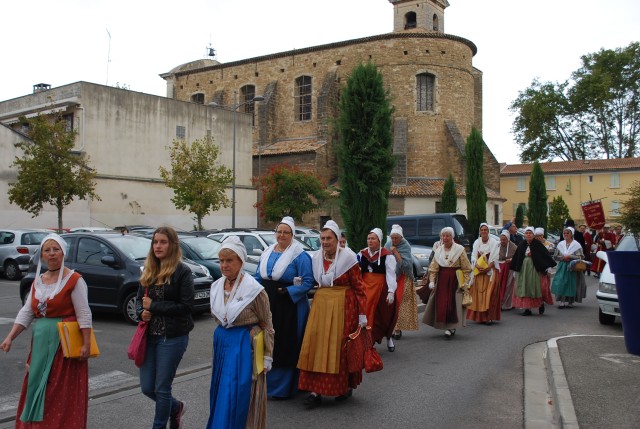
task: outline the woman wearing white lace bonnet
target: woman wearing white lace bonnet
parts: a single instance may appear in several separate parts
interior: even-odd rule
[[[10,332],[0,346],[6,353],[11,349],[12,341],[34,321],[30,357],[27,363],[29,368],[18,406],[18,422],[31,426],[29,422],[39,422],[48,427],[84,427],[87,417],[88,395],[88,360],[90,347],[91,315],[87,299],[87,285],[79,274],[64,267],[64,257],[66,250],[66,243],[58,234],[50,234],[42,240],[36,278],[26,299],[25,304],[19,312]],[[62,320],[77,320],[82,334],[83,342],[80,352],[81,359],[66,359],[59,345],[58,322]],[[43,261],[47,262],[48,270],[41,275]],[[40,395],[35,393],[46,385],[45,395]],[[66,408],[61,408],[61,403],[67,404]]]
[[[267,248],[261,255],[255,278],[264,288],[269,298],[274,330],[278,333],[275,339],[273,354],[273,369],[267,375],[267,397],[275,399],[283,399],[294,397],[298,392],[298,375],[297,362],[310,307],[307,294],[314,284],[314,280],[311,257],[294,237],[296,229],[294,219],[286,215],[275,228],[276,242]]]
[[[358,255],[359,263],[362,273],[363,280],[366,286],[365,291],[367,298],[367,318],[368,326],[372,328],[371,333],[374,342],[381,343],[383,338],[387,337],[387,347],[390,352],[395,351],[395,345],[392,337],[397,320],[400,303],[395,301],[395,294],[397,289],[396,266],[397,262],[393,254],[387,249],[381,246],[384,232],[379,228],[373,228],[367,236],[367,247],[361,250]]]
[[[210,397],[210,413],[206,428],[239,426],[244,427],[266,427],[266,373],[271,370],[273,359],[274,332],[268,296],[263,287],[251,276],[243,272],[242,268],[247,256],[246,248],[237,236],[229,236],[223,243],[218,253],[222,276],[212,284],[210,297],[211,313],[217,323],[213,336],[213,358]],[[254,375],[255,351],[252,350],[253,338],[262,331],[264,338],[263,371]],[[250,359],[239,357],[251,355]]]
[[[298,363],[300,371],[299,388],[310,392],[305,401],[305,406],[314,407],[322,404],[322,395],[335,396],[337,401],[347,400],[352,394],[352,389],[359,385],[362,379],[362,371],[349,374],[344,347],[348,334],[356,331],[358,326],[367,326],[366,298],[361,274],[356,255],[349,247],[339,248],[340,227],[330,219],[321,230],[322,249],[313,256],[313,275],[319,287],[314,297],[305,332]]]

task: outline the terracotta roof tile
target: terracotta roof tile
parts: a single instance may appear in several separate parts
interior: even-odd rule
[[[602,159],[553,162],[539,163],[545,173],[567,173],[605,171],[619,170],[640,169],[640,158],[617,158],[613,159]],[[501,176],[530,175],[533,164],[514,164],[510,165],[506,164],[501,168]]]
[[[262,155],[260,156],[280,155],[297,153],[314,152],[320,148],[327,144],[327,142],[323,140],[309,139],[297,139],[293,140],[287,140],[281,141],[265,146],[260,150],[257,144],[253,144],[253,156]]]
[[[391,189],[390,196],[397,197],[440,197],[443,191],[445,179],[439,178],[409,178],[406,185],[393,185]],[[506,201],[506,199],[501,197],[499,193],[486,187],[487,197],[491,200],[495,200]],[[464,198],[467,196],[464,188],[456,184],[456,190],[458,198]]]

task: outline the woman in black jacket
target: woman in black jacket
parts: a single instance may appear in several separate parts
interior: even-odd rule
[[[140,319],[148,323],[147,334],[147,344],[145,360],[140,369],[140,384],[142,393],[155,401],[155,416],[152,428],[165,428],[168,420],[171,428],[180,428],[182,416],[185,410],[185,403],[172,397],[172,383],[179,364],[188,345],[189,333],[194,327],[192,316],[194,293],[193,281],[191,271],[181,260],[182,255],[177,234],[172,227],[159,227],[153,234],[151,248],[147,257],[140,280],[137,312]]]

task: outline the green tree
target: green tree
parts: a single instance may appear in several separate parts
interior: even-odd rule
[[[372,63],[358,65],[354,68],[341,95],[339,106],[340,113],[338,121],[338,127],[341,137],[337,150],[339,165],[339,180],[341,188],[341,212],[347,232],[347,238],[352,248],[359,249],[365,247],[367,234],[373,227],[379,227],[385,231],[388,203],[394,164],[392,149],[393,140],[392,131],[392,109],[388,93],[384,90],[383,77]]]
[[[301,220],[304,214],[319,208],[321,204],[329,199],[330,195],[318,177],[312,173],[303,171],[298,167],[281,164],[272,167],[257,180],[262,191],[262,199],[255,204],[262,218],[270,222],[276,222],[281,220],[283,216],[291,216],[297,221]]]
[[[633,233],[637,236],[640,235],[640,181],[634,181],[628,190],[621,194],[630,197],[621,203],[619,222],[623,224],[624,228]]]
[[[549,205],[548,228],[549,232],[556,233],[556,234],[562,231],[565,222],[570,216],[569,208],[561,195],[553,198],[552,202]]]
[[[35,217],[40,214],[45,203],[56,206],[59,232],[63,227],[63,209],[73,201],[75,197],[80,199],[101,200],[95,192],[95,172],[89,165],[89,158],[72,152],[77,131],[68,129],[68,122],[58,114],[50,116],[41,115],[28,119],[21,117],[20,121],[28,126],[27,134],[30,140],[18,143],[17,147],[23,151],[23,158],[16,157],[11,166],[17,167],[17,181],[9,184],[8,198],[10,202],[15,204]]]
[[[517,115],[512,125],[516,141],[521,149],[520,158],[522,162],[530,162],[541,159],[546,160],[560,159],[567,160],[578,160],[596,158],[634,157],[638,152],[638,140],[640,136],[640,44],[634,41],[628,47],[614,50],[603,50],[582,57],[582,67],[571,74],[571,79],[561,83],[541,82],[534,80],[530,87],[521,92],[510,108]]]
[[[527,216],[529,226],[541,227],[545,229],[546,233],[547,225],[547,203],[548,195],[547,197],[544,173],[538,161],[534,161],[530,178],[529,189],[528,212]]]
[[[456,188],[454,180],[451,172],[444,184],[440,209],[442,213],[457,213],[457,199]]]
[[[612,49],[602,49],[598,52],[582,56],[582,67],[573,73],[572,77],[576,83],[569,93],[575,109],[582,113],[582,124],[592,139],[599,142],[600,150],[604,152],[606,158],[617,158],[634,157],[638,152],[638,140],[640,136],[640,42],[633,42],[625,48]]]
[[[197,223],[197,229],[202,230],[202,221],[203,217],[224,207],[229,207],[232,203],[226,195],[225,189],[232,181],[232,170],[224,166],[218,164],[218,159],[220,148],[216,146],[211,138],[207,137],[202,140],[195,140],[190,144],[182,140],[174,140],[171,146],[167,148],[170,152],[171,171],[161,166],[159,170],[160,174],[166,185],[174,191],[174,196],[171,200],[177,209],[186,210],[195,215],[194,219]]]
[[[467,213],[468,220],[472,231],[477,238],[480,224],[486,221],[486,211],[487,195],[484,183],[484,174],[483,170],[484,160],[484,148],[485,144],[479,131],[474,127],[467,139],[467,143],[465,147],[466,171],[466,191]]]
[[[518,228],[521,228],[524,224],[524,217],[525,207],[523,204],[519,204],[516,210],[514,221],[514,222]]]

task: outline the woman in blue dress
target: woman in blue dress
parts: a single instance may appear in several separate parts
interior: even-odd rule
[[[298,241],[294,240],[295,224],[293,218],[286,216],[276,227],[276,243],[267,248],[261,256],[255,278],[264,288],[269,298],[275,336],[272,370],[267,374],[267,396],[277,399],[289,398],[297,393],[299,371],[296,367],[310,307],[307,295],[314,282],[311,258],[304,250]]]

